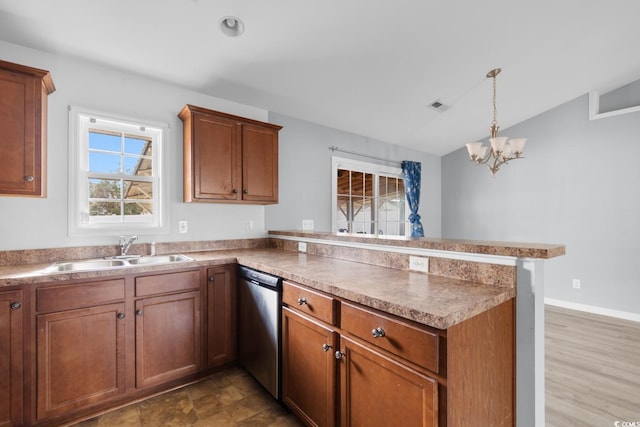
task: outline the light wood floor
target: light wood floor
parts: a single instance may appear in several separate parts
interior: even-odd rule
[[[635,422],[640,426],[640,323],[548,306],[545,310],[546,378],[546,427],[584,426],[605,427],[616,427],[615,421]]]

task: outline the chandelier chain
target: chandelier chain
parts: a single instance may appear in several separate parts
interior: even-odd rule
[[[496,75],[494,75],[493,78],[493,117],[492,126],[497,126],[497,105],[496,86],[497,88],[496,79]]]

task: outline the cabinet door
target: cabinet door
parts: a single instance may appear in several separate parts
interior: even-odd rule
[[[0,292],[0,427],[22,425],[23,405],[23,324],[22,291]]]
[[[342,356],[340,363],[341,393],[341,426],[375,426],[432,427],[438,425],[437,381],[405,366],[373,350],[343,336],[340,341]]]
[[[137,300],[135,304],[136,314],[136,387],[141,388],[156,385],[194,373],[199,371],[201,358],[200,291],[194,291]]]
[[[88,308],[38,315],[37,320],[37,419],[64,414],[75,409],[102,402],[125,392],[125,335],[124,302]]]
[[[193,114],[192,162],[193,198],[197,200],[240,200],[241,182],[241,154],[240,129],[235,121],[225,118],[202,114]]]
[[[237,352],[237,308],[236,265],[211,268],[207,270],[208,281],[207,286],[207,366],[212,367],[235,361]]]
[[[283,318],[282,329],[282,360],[283,402],[309,426],[334,426],[336,418],[335,406],[337,393],[336,370],[336,360],[334,356],[337,340],[337,334],[329,327],[319,322],[303,316],[285,307],[282,314]]]
[[[5,194],[35,196],[44,196],[44,186],[42,170],[44,165],[43,158],[44,150],[42,114],[46,112],[41,101],[42,93],[42,80],[37,78],[0,69],[0,136],[0,194]]]
[[[254,125],[244,124],[242,128],[242,154],[243,200],[262,203],[278,203],[278,130]]]

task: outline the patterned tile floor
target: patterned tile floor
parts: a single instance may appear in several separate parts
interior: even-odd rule
[[[142,426],[155,427],[166,426],[185,427],[189,426],[238,427],[242,426],[261,427],[271,426],[298,427],[302,425],[293,415],[289,413],[248,374],[239,367],[216,374],[201,382],[110,412],[75,425],[77,427],[117,426],[122,427]]]

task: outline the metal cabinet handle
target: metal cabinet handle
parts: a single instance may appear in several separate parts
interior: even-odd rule
[[[142,316],[143,312],[141,309],[137,309],[135,312],[136,316]]]
[[[26,176],[24,178],[26,182],[33,182],[34,180],[34,176],[30,175]]]
[[[376,327],[378,328],[373,329],[371,333],[372,333],[373,338],[385,337],[385,331],[380,327]]]
[[[299,305],[307,305],[308,303],[306,298],[298,298],[298,300],[297,301]]]
[[[11,302],[10,308],[13,310],[17,310],[21,308],[21,303],[17,301],[12,303]]]
[[[244,189],[243,192],[243,194],[248,194],[248,190],[246,189]]]
[[[337,360],[340,360],[346,357],[346,354],[338,350],[339,351],[336,351],[334,355]]]
[[[125,318],[125,314],[121,312],[117,314],[117,318],[121,320]]]
[[[328,352],[332,347],[332,346],[325,343],[325,344],[322,345],[322,349],[324,352]]]
[[[234,192],[234,194],[238,193],[237,189],[234,188],[232,191],[233,194]]]

